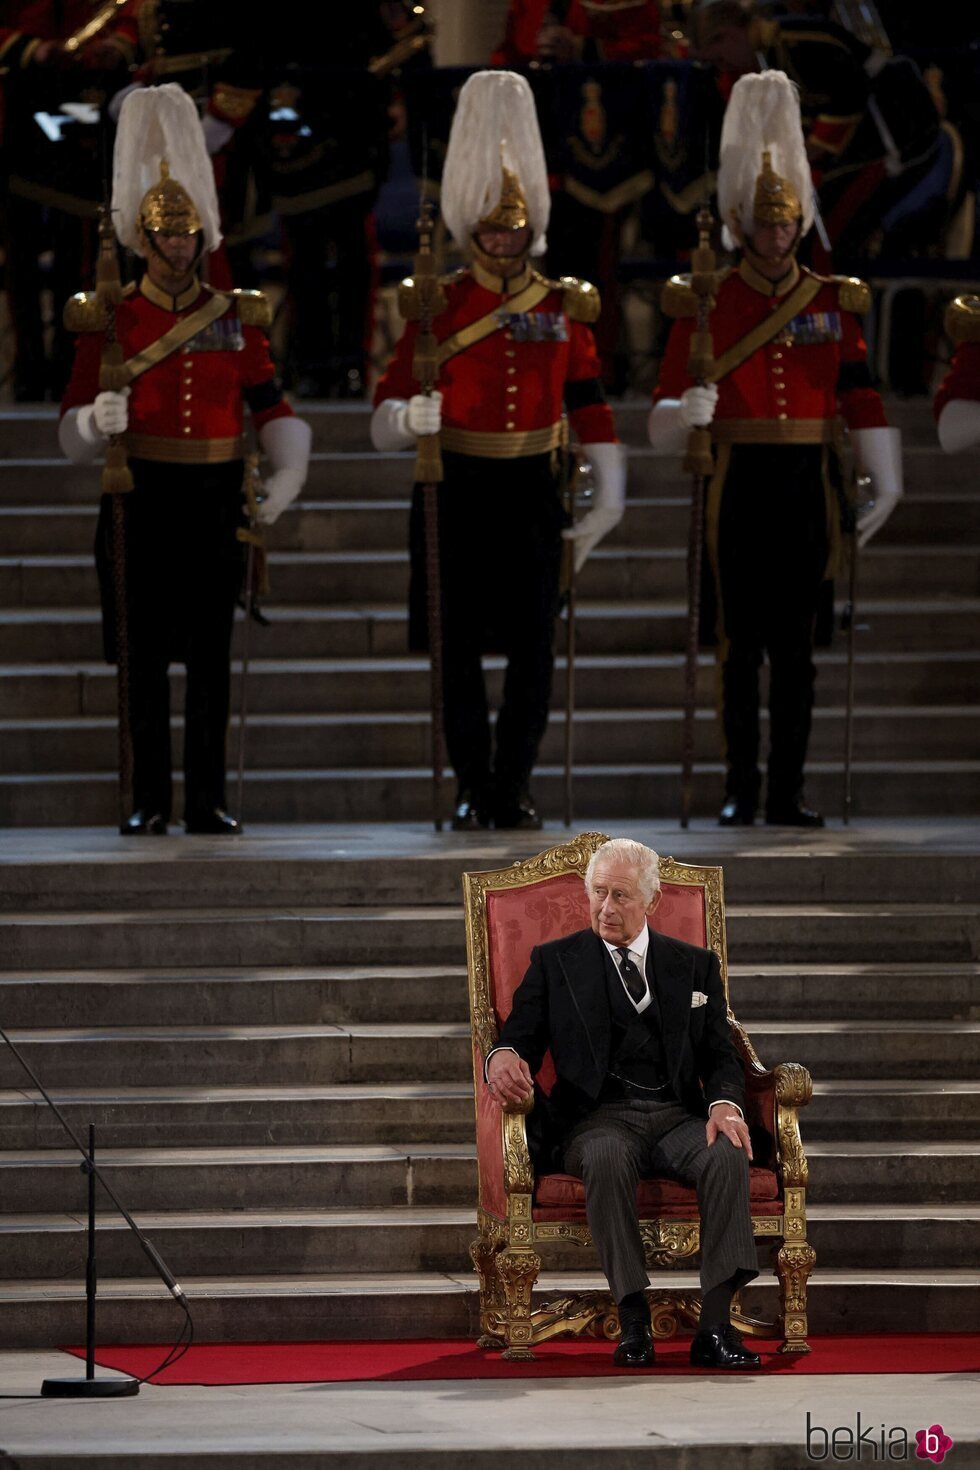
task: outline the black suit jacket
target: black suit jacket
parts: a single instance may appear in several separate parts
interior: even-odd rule
[[[557,1160],[556,1148],[569,1129],[595,1107],[609,1066],[613,1030],[605,968],[612,963],[604,943],[590,928],[534,948],[522,983],[515,993],[512,1011],[502,1027],[498,1045],[512,1047],[536,1075],[546,1051],[550,1051],[558,1077],[549,1100],[539,1096],[528,1123],[529,1143],[540,1166],[553,1167]],[[706,1117],[709,1104],[723,1098],[744,1106],[744,1067],[731,1039],[718,959],[713,952],[651,931],[646,966],[647,978],[655,992],[661,1015],[663,1049],[676,1097],[692,1115]],[[704,1004],[692,1004],[697,993],[708,997]]]

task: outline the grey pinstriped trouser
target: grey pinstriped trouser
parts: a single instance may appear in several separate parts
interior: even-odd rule
[[[703,1292],[740,1274],[736,1288],[758,1274],[757,1256],[750,1222],[748,1156],[722,1136],[709,1148],[705,1136],[705,1120],[691,1116],[677,1101],[630,1100],[602,1103],[570,1132],[564,1147],[565,1170],[584,1181],[587,1219],[603,1270],[616,1301],[649,1285],[636,1209],[636,1187],[640,1178],[667,1173],[696,1188],[701,1220],[701,1286]]]

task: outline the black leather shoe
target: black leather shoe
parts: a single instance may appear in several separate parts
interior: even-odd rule
[[[815,829],[823,828],[825,824],[822,815],[818,812],[808,808],[799,801],[794,801],[766,807],[766,825],[771,825]]]
[[[733,796],[728,796],[725,801],[720,811],[718,821],[720,826],[753,826],[755,821],[755,808],[750,806]]]
[[[149,813],[139,808],[120,826],[121,835],[167,835],[167,821],[158,813]]]
[[[495,812],[494,827],[499,830],[513,830],[540,831],[543,826],[543,820],[537,812],[530,796],[524,795],[515,802],[501,802]]]
[[[651,1328],[648,1322],[641,1321],[631,1321],[623,1325],[621,1338],[613,1354],[614,1365],[630,1368],[643,1368],[653,1366],[655,1361],[655,1355]]]
[[[745,1348],[742,1338],[732,1325],[728,1324],[698,1331],[691,1344],[690,1361],[693,1366],[725,1370],[752,1370],[761,1367],[760,1356]]]
[[[462,832],[487,830],[489,826],[489,818],[482,802],[478,801],[470,791],[460,791],[451,824],[452,830]]]
[[[197,835],[239,835],[243,830],[241,824],[223,809],[216,807],[208,810],[185,816],[185,826],[187,833]]]

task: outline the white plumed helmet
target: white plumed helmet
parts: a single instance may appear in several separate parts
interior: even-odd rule
[[[220,218],[213,171],[196,106],[182,87],[172,83],[156,87],[135,89],[126,96],[120,111],[113,161],[112,211],[114,228],[121,243],[138,254],[144,253],[141,231],[145,228],[190,235],[202,229],[205,248],[211,252],[221,243]]]
[[[505,228],[520,228],[525,222],[532,227],[531,255],[544,254],[550,207],[547,168],[531,89],[526,79],[513,72],[489,70],[472,74],[462,88],[451,128],[441,186],[441,214],[456,243],[465,250],[477,225],[484,221]]]
[[[802,130],[798,90],[783,71],[771,70],[739,77],[733,88],[722,125],[718,181],[718,202],[725,246],[733,249],[752,229],[755,218],[776,222],[802,218],[801,237],[813,224],[813,184]]]

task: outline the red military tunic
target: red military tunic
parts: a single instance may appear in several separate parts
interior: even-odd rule
[[[954,400],[980,401],[980,296],[963,296],[955,299],[947,308],[945,320],[946,331],[955,348],[950,367],[937,392],[934,401],[934,413],[937,420],[948,403]]]
[[[558,445],[563,402],[567,407],[571,426],[582,443],[616,442],[614,420],[599,386],[600,369],[589,321],[598,313],[598,294],[579,282],[547,282],[529,269],[510,283],[506,297],[500,290],[500,280],[476,266],[457,274],[444,284],[447,304],[432,326],[440,344],[492,312],[508,314],[508,302],[534,282],[550,287],[530,310],[515,314],[504,328],[447,358],[440,369],[438,387],[443,396],[443,447],[479,457],[508,458],[543,452]],[[374,391],[375,406],[390,398],[407,399],[421,390],[413,374],[413,359],[418,333],[418,322],[409,321],[393,358]]]
[[[272,419],[293,414],[276,381],[265,332],[256,324],[264,304],[251,293],[229,294],[227,310],[193,339],[134,379],[128,402],[129,428],[124,440],[133,458],[200,464],[219,463],[241,457],[245,405],[249,407],[256,429]],[[196,282],[176,301],[163,293],[145,275],[139,287],[130,289],[116,311],[116,333],[127,360],[149,348],[169,330],[211,301],[215,293]],[[95,299],[89,295],[73,298],[66,311],[66,324],[80,330],[73,371],[62,406],[63,411],[92,402],[99,390],[99,368],[104,342]]]
[[[866,361],[867,352],[856,308],[866,290],[860,283],[834,278],[821,281],[819,290],[787,327],[719,382],[719,397],[711,432],[720,440],[737,437],[738,442],[781,443],[820,442],[839,414],[850,428],[876,427],[887,423],[880,396],[872,387]],[[810,271],[797,268],[775,288],[744,261],[721,282],[710,320],[716,362],[746,334],[769,319],[802,278],[819,281]],[[685,314],[672,329],[653,400],[678,398],[693,382],[687,367],[690,340],[695,326],[696,300],[688,288],[678,281],[669,283],[663,307],[670,313],[673,301]]]

